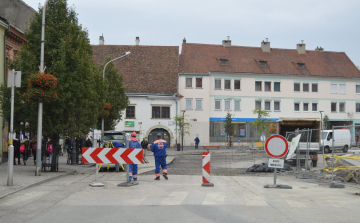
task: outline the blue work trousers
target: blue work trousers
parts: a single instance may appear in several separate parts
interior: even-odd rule
[[[129,179],[131,180],[132,178],[137,179],[138,168],[138,164],[129,164]]]
[[[160,165],[163,170],[163,173],[167,173],[167,168],[166,160],[165,156],[155,156],[155,174],[160,174]],[[166,171],[164,171],[165,169]]]

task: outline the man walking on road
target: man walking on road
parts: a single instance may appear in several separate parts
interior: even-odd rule
[[[166,149],[168,145],[166,141],[162,139],[162,137],[161,133],[158,133],[157,136],[157,140],[155,141],[154,142],[151,147],[151,151],[154,153],[155,161],[155,173],[156,177],[155,180],[160,180],[160,164],[163,171],[163,176],[167,181],[168,179],[167,172],[166,155],[167,157],[166,150]]]
[[[194,139],[195,143],[195,149],[198,149],[198,146],[200,141],[198,137],[197,137]]]
[[[146,158],[146,151],[148,148],[148,143],[144,137],[142,143],[141,141],[141,146],[143,150],[143,163],[148,163],[147,159]]]
[[[138,164],[129,164],[129,176],[130,182],[132,178],[134,181],[138,181],[137,180]],[[137,148],[141,149],[141,146],[136,137],[136,132],[134,132],[131,134],[131,138],[129,140],[129,148],[133,148],[137,149]]]

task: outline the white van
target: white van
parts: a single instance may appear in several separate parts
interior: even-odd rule
[[[349,148],[351,145],[351,138],[349,129],[337,129],[335,130],[327,130],[323,130],[321,136],[322,134],[321,141],[321,152],[323,148],[324,149],[324,153],[330,153],[332,149],[333,143],[334,141],[334,149],[339,149],[339,148],[343,150],[343,152],[347,152]]]

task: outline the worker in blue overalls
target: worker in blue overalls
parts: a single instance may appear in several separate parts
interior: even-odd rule
[[[156,177],[155,180],[160,180],[160,165],[162,168],[163,172],[163,176],[167,181],[168,179],[167,172],[166,155],[167,157],[166,150],[166,149],[168,145],[166,141],[162,139],[162,137],[161,133],[158,133],[157,136],[157,140],[153,142],[152,147],[151,145],[151,150],[154,154],[155,160],[155,173]]]
[[[134,132],[131,134],[131,138],[129,140],[129,144],[128,148],[141,149],[141,146],[137,138],[136,137],[136,132]],[[137,180],[138,164],[129,164],[129,176],[130,182],[133,178],[134,181],[138,181]]]

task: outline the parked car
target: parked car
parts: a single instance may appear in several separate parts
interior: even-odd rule
[[[108,142],[116,142],[120,143],[124,145],[125,144],[125,140],[124,133],[120,131],[110,130],[108,131],[104,131],[104,146],[106,146]],[[109,169],[111,168],[115,168],[115,164],[102,164],[101,167],[101,169],[104,169],[109,167]]]
[[[351,137],[349,129],[337,129],[335,130],[334,131],[334,136],[333,134],[333,130],[323,130],[321,139],[322,145],[319,150],[323,151],[324,149],[324,153],[329,153],[333,150],[332,149],[334,143],[334,149],[342,149],[342,151],[346,153],[351,145]]]

